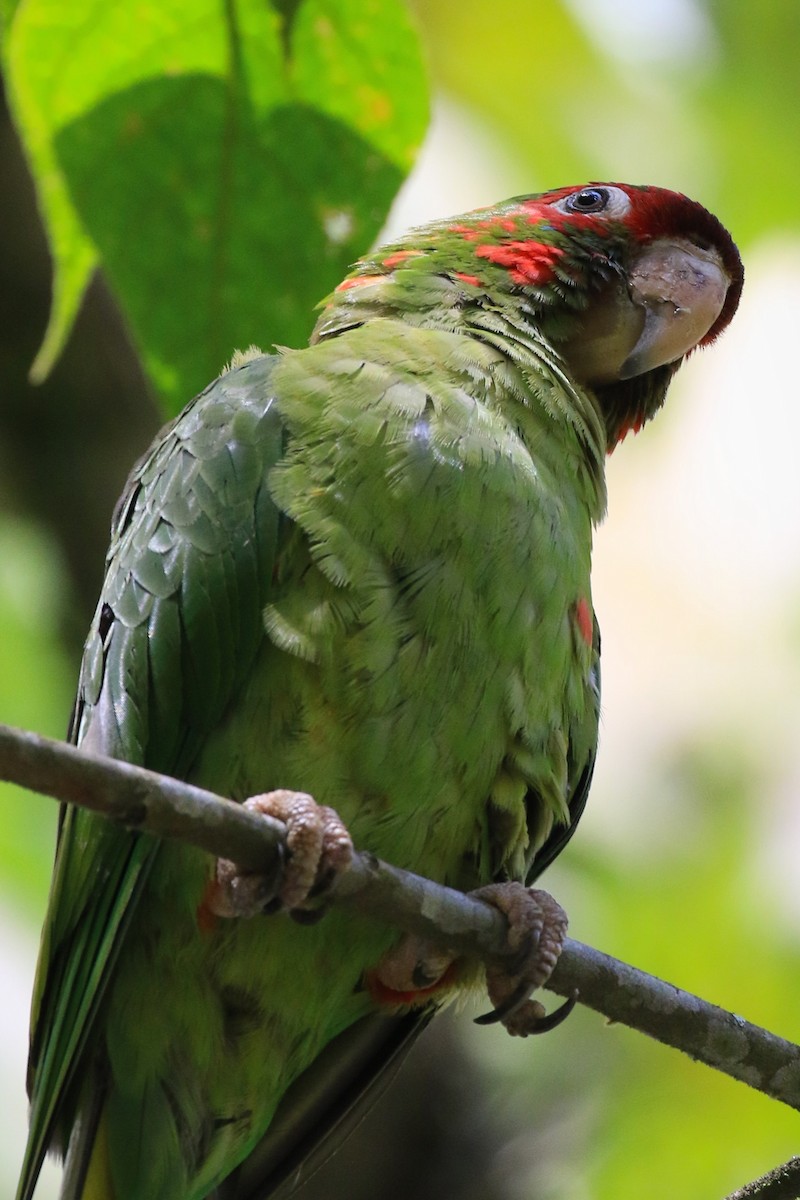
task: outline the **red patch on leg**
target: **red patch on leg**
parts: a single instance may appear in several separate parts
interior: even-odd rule
[[[204,935],[209,935],[216,927],[219,918],[212,906],[212,899],[218,889],[217,879],[210,879],[205,888],[203,894],[196,910],[196,921],[199,932]]]
[[[422,1005],[432,997],[455,986],[457,974],[457,961],[454,961],[433,984],[425,988],[402,991],[397,991],[388,987],[380,980],[377,969],[366,971],[364,978],[366,988],[373,1002],[380,1007],[393,1008]]]
[[[477,287],[481,286],[481,281],[477,276],[468,274],[461,272],[453,272],[453,278],[457,279],[462,282]]]

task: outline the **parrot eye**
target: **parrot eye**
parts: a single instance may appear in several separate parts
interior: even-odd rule
[[[586,188],[566,199],[565,206],[568,211],[580,213],[594,213],[603,211],[608,204],[608,191],[603,188]]]
[[[584,215],[604,214],[615,217],[621,217],[629,210],[631,203],[627,194],[620,187],[593,185],[583,188],[556,202],[553,207],[566,213]]]

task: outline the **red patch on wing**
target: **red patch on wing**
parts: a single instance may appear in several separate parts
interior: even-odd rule
[[[348,290],[353,288],[367,285],[384,279],[384,275],[366,275],[354,277],[346,279],[335,288],[336,292]]]
[[[593,643],[593,616],[591,606],[586,598],[583,597],[577,601],[575,608],[575,617],[576,625],[580,635],[585,643],[591,647]]]
[[[546,284],[554,278],[554,266],[563,253],[559,247],[531,240],[515,240],[496,245],[481,245],[476,248],[475,254],[509,270],[510,278],[517,284]]]
[[[382,265],[390,270],[410,258],[415,257],[422,256],[425,252],[417,250],[410,249],[394,252],[383,259]]]
[[[457,279],[464,283],[477,287],[481,286],[481,281],[479,277],[461,272],[453,272],[453,278]]]
[[[458,973],[456,961],[453,961],[436,982],[428,987],[406,991],[395,991],[381,982],[376,971],[367,971],[364,977],[366,988],[373,1002],[378,1006],[394,1008],[422,1004],[439,992],[453,987]]]

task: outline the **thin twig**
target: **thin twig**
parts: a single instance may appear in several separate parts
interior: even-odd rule
[[[800,1157],[794,1157],[785,1163],[775,1168],[759,1178],[730,1194],[725,1200],[797,1200],[800,1195]]]
[[[282,825],[191,785],[115,760],[93,757],[69,745],[0,724],[0,778],[102,814],[132,830],[186,842],[271,876],[277,889],[282,860]],[[547,987],[565,997],[578,991],[581,1002],[610,1019],[656,1038],[800,1111],[800,1047],[676,987],[569,938]],[[506,949],[506,926],[499,912],[480,901],[362,854],[356,854],[352,868],[337,882],[333,898],[371,916],[444,944],[448,949],[483,959],[502,956]]]

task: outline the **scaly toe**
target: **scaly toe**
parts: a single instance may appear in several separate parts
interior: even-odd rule
[[[218,860],[216,882],[207,901],[209,908],[218,916],[247,916],[270,911],[277,907],[296,911],[311,898],[321,895],[330,887],[334,879],[348,868],[352,860],[353,845],[346,827],[333,809],[318,805],[308,794],[281,789],[249,798],[244,803],[247,808],[283,822],[286,826],[285,858],[283,876],[277,897],[268,888],[263,877],[256,873],[243,871],[229,860]]]
[[[488,965],[486,969],[487,990],[495,1010],[477,1019],[480,1024],[499,1022],[514,1036],[525,1036],[546,1031],[563,1021],[574,1006],[577,996],[549,1016],[539,1002],[530,999],[531,993],[546,983],[555,967],[566,937],[568,919],[563,909],[548,893],[538,889],[528,889],[517,883],[489,885],[472,893],[502,911],[508,922],[508,957]]]

